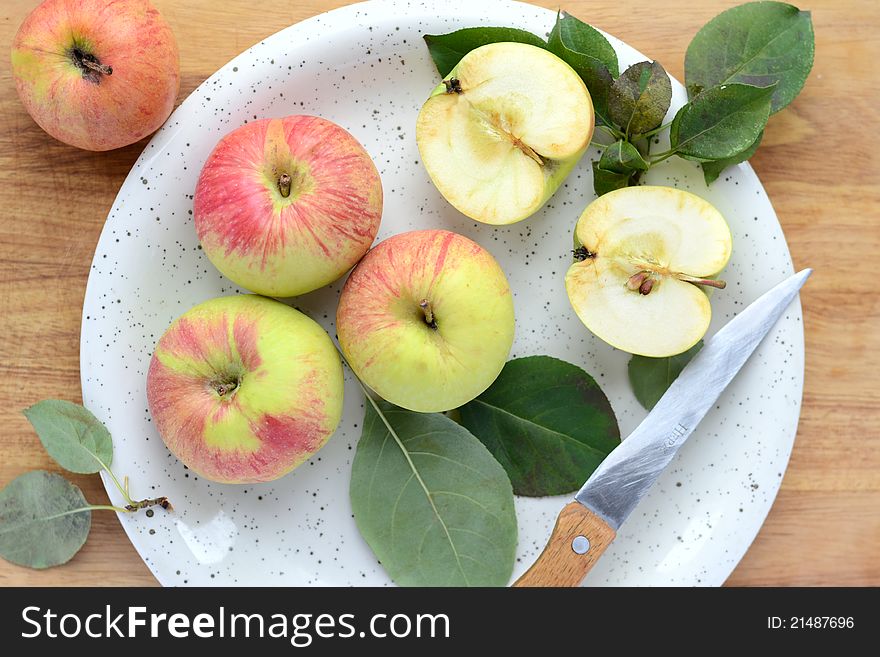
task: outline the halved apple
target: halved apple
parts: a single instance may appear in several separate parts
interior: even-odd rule
[[[682,353],[698,342],[707,331],[711,318],[709,298],[699,286],[724,288],[724,282],[711,278],[724,268],[731,256],[732,240],[728,225],[716,208],[696,195],[673,188],[657,186],[639,186],[620,189],[603,195],[588,206],[579,219],[575,232],[575,261],[566,274],[566,288],[570,302],[583,323],[602,340],[623,351],[650,357],[663,357]]]
[[[552,196],[586,150],[593,132],[594,120],[592,101],[582,80],[569,65],[548,51],[532,45],[505,42],[485,45],[467,53],[425,103],[417,119],[416,138],[422,159],[431,178],[442,195],[460,212],[480,222],[497,225],[514,223],[532,215]]]

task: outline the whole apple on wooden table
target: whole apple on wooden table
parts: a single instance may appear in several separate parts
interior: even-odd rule
[[[173,109],[180,85],[178,46],[168,23],[147,0],[46,0],[28,16],[17,32],[12,45],[12,68],[18,94],[28,112],[41,128],[58,140],[86,150],[105,151],[129,145],[155,132],[165,121]]]

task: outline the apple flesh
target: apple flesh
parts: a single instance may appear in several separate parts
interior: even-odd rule
[[[355,374],[381,397],[398,406],[418,412],[438,412],[455,408],[475,398],[497,378],[509,354],[514,334],[514,313],[511,293],[504,273],[490,253],[474,242],[458,234],[442,230],[423,230],[400,234],[383,241],[371,250],[350,276],[342,292],[337,312],[337,331],[342,351]]]
[[[650,357],[663,357],[679,354],[689,349],[705,335],[711,319],[711,308],[708,297],[699,286],[723,288],[724,282],[712,279],[726,266],[731,254],[732,242],[729,226],[716,208],[696,195],[678,189],[656,186],[639,186],[616,190],[600,197],[589,205],[579,219],[575,233],[575,259],[566,276],[566,287],[571,304],[584,324],[601,339],[623,351]]]
[[[445,80],[434,91],[422,108],[417,120],[416,139],[425,166],[438,191],[460,212],[480,222],[497,225],[511,224],[531,216],[554,194],[588,147],[594,128],[594,114],[590,96],[582,80],[568,64],[544,49],[521,43],[495,43],[480,47],[466,54]]]
[[[209,157],[200,176],[194,199],[195,226],[207,257],[225,275],[239,285],[259,294],[288,297],[308,292],[333,282],[351,268],[370,248],[381,221],[383,197],[380,177],[369,155],[353,136],[336,124],[315,116],[290,116],[283,119],[265,119],[244,125],[223,138]]]
[[[153,420],[167,447],[189,468],[208,480],[224,483],[253,483],[275,480],[295,468],[320,449],[336,429],[342,415],[343,375],[339,355],[324,329],[303,314],[279,302],[251,295],[216,298],[198,305],[176,320],[159,340],[147,374],[147,400]]]
[[[31,117],[50,135],[63,142],[86,150],[104,151],[132,144],[156,131],[170,115],[179,90],[179,63],[178,48],[170,26],[147,0],[46,0],[31,12],[19,29],[12,43],[12,68],[18,94]]]

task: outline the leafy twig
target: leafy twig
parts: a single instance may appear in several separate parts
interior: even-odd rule
[[[105,470],[127,503],[123,507],[110,504],[90,505],[78,487],[59,475],[44,471],[32,471],[18,477],[0,491],[0,556],[20,565],[36,568],[45,568],[65,563],[79,551],[87,538],[91,524],[91,511],[107,510],[128,514],[156,505],[171,512],[172,507],[166,496],[135,501],[131,498],[129,478],[124,476],[122,484],[110,468],[112,457],[112,440],[106,428],[92,413],[80,405],[61,400],[44,400],[24,411],[47,451],[58,464],[72,472],[90,475]]]

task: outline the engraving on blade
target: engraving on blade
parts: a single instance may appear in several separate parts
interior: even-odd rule
[[[689,435],[689,428],[680,423],[678,423],[667,435],[662,442],[663,446],[668,449],[673,449]]]
[[[600,464],[574,498],[604,519],[616,531],[675,455],[727,386],[797,295],[812,270],[806,269],[787,279],[760,297],[709,339],[693,360],[683,371],[639,426]]]

